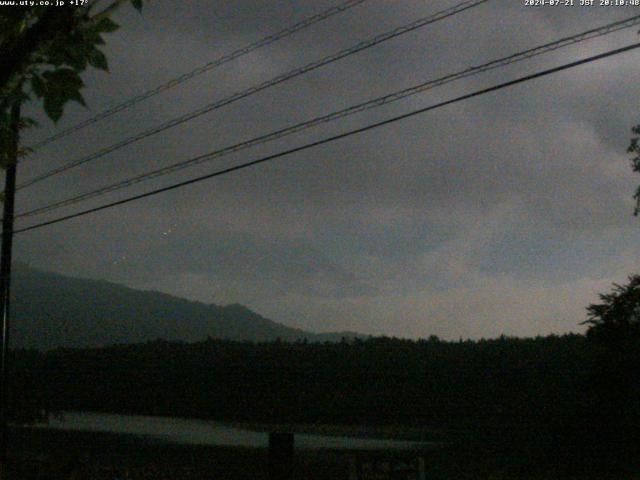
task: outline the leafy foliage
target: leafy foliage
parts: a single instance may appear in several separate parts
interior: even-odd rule
[[[86,105],[80,90],[85,86],[80,75],[90,66],[108,72],[107,58],[101,48],[105,43],[102,35],[116,31],[120,27],[108,16],[125,1],[114,0],[100,12],[93,11],[98,1],[84,7],[66,8],[51,6],[24,6],[0,9],[0,165],[6,166],[8,160],[7,147],[10,139],[9,112],[12,105],[32,100],[41,100],[47,116],[55,122],[62,117],[65,105],[71,100]],[[130,0],[134,8],[141,10],[142,0]]]
[[[589,325],[587,336],[597,348],[591,373],[589,394],[592,398],[592,408],[589,415],[593,431],[597,436],[600,445],[608,447],[605,455],[613,458],[638,456],[638,452],[632,449],[640,444],[640,405],[638,401],[640,393],[640,379],[637,372],[640,367],[640,275],[632,275],[626,285],[614,284],[611,293],[600,295],[601,303],[593,304],[588,307],[589,318],[585,323]]]
[[[601,303],[591,305],[587,308],[588,314],[588,320],[582,323],[589,324],[588,337],[608,345],[632,342],[636,343],[640,342],[640,275],[629,276],[629,283],[625,285],[614,284],[612,293],[600,294]]]
[[[100,48],[104,45],[103,34],[115,31],[119,26],[108,17],[124,0],[114,0],[99,13],[92,10],[99,2],[87,3],[86,7],[28,6],[24,5],[0,8],[0,167],[6,168],[14,159],[16,144],[16,131],[36,125],[32,119],[17,117],[11,110],[30,100],[41,100],[47,116],[56,123],[62,116],[65,104],[72,100],[85,105],[81,92],[84,85],[80,75],[89,66],[108,71],[107,59]],[[11,412],[13,419],[21,422],[37,419],[43,404],[43,398],[27,394],[28,390],[21,389],[25,384],[18,383],[10,391],[14,397]],[[133,6],[139,10],[143,0],[132,0]],[[29,150],[18,148],[18,157],[25,155]],[[3,201],[4,191],[0,196]]]
[[[633,137],[630,142],[627,152],[635,155],[631,160],[631,166],[634,172],[640,173],[640,137]],[[634,211],[634,215],[637,216],[640,214],[640,185],[633,196],[636,201],[636,205]],[[633,134],[640,135],[640,125],[635,125],[632,129]]]

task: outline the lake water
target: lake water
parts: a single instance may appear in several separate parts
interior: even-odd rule
[[[173,443],[181,444],[264,448],[268,446],[268,433],[233,427],[223,423],[204,420],[167,417],[158,417],[76,412],[65,412],[62,419],[52,418],[48,424],[37,425],[38,428],[45,428],[74,431],[85,431],[127,434]],[[295,434],[295,447],[302,449],[376,450],[409,450],[426,446],[425,442],[397,440],[318,435],[314,434]]]

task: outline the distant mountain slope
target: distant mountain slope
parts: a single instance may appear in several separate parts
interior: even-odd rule
[[[209,337],[239,340],[262,341],[274,340],[279,337],[284,340],[296,340],[306,338],[310,341],[338,341],[343,337],[362,336],[348,332],[317,334],[286,326],[265,318],[241,305],[219,306],[190,301],[158,292],[137,290],[109,282],[76,278],[36,270],[19,264],[15,267],[12,282],[12,305],[13,319],[11,333],[11,346],[44,349],[62,346],[69,347],[99,346],[120,343],[143,342],[160,338],[168,340],[200,341]]]

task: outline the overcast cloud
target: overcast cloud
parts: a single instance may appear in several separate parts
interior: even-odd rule
[[[638,220],[632,216],[635,183],[626,150],[632,125],[640,120],[638,69],[640,54],[636,51],[470,100],[260,166],[16,237],[16,258],[38,268],[158,290],[209,303],[241,303],[281,323],[316,331],[347,329],[368,333],[415,337],[436,334],[444,338],[528,335],[581,331],[587,305],[614,282],[621,282],[638,268]],[[633,7],[525,7],[523,1],[493,0],[484,5],[360,53],[162,133],[19,193],[17,210],[22,211],[396,90],[638,13]],[[129,8],[118,14],[123,27],[107,40],[111,73],[86,73],[88,111],[71,105],[57,127],[32,110],[43,126],[29,133],[24,142],[40,139],[112,105],[336,3],[328,1],[238,1],[232,2],[155,0],[139,15]],[[392,28],[457,3],[453,1],[371,1],[206,74],[46,148],[19,167],[22,180],[220,98]],[[440,101],[478,88],[638,41],[637,27],[439,88],[393,104],[85,203],[89,206],[178,181]],[[79,209],[75,207],[37,218],[42,220]]]

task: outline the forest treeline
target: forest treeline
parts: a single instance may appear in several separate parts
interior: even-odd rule
[[[396,424],[454,426],[475,423],[524,423],[557,421],[588,401],[589,376],[595,360],[593,346],[581,335],[567,335],[524,339],[502,337],[494,340],[447,342],[435,338],[415,341],[382,337],[322,344],[273,342],[265,343],[234,342],[211,339],[191,344],[159,340],[140,344],[90,349],[60,349],[42,353],[31,351],[16,351],[14,379],[18,392],[29,387],[31,395],[17,395],[47,406],[51,410],[94,410],[121,413],[201,417],[222,420],[284,422]]]
[[[494,451],[516,451],[504,458],[542,459],[589,469],[622,461],[625,466],[639,457],[640,406],[637,373],[640,362],[636,347],[616,350],[587,336],[573,334],[532,338],[508,338],[473,341],[442,341],[435,337],[418,341],[383,337],[347,340],[335,343],[282,342],[254,343],[211,339],[195,343],[157,341],[88,349],[60,349],[43,352],[23,350],[13,352],[12,395],[16,412],[45,408],[51,411],[79,410],[118,413],[193,417],[239,422],[381,425],[404,425],[424,429],[426,439],[434,437],[473,443],[472,452],[493,444]]]

